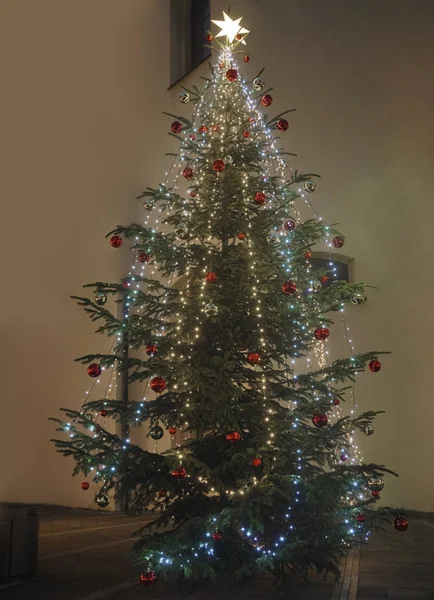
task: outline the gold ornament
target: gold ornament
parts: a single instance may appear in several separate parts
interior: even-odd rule
[[[314,181],[310,180],[304,183],[304,191],[309,194],[314,192],[316,189],[316,184]]]
[[[106,508],[109,504],[109,499],[107,495],[101,492],[95,497],[95,503],[101,508]]]
[[[104,306],[107,301],[107,296],[104,292],[100,290],[95,292],[95,303],[99,306]]]
[[[368,478],[367,483],[367,487],[372,491],[380,492],[384,487],[384,482],[382,478],[374,476],[372,476]]]

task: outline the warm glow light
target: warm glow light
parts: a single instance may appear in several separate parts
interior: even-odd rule
[[[224,21],[211,20],[214,24],[221,28],[221,31],[214,37],[219,37],[226,36],[228,44],[231,44],[237,35],[240,34],[244,35],[249,33],[250,31],[240,26],[241,17],[233,21],[223,10]],[[241,43],[245,44],[244,39]]]

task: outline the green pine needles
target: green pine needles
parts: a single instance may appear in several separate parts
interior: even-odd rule
[[[279,140],[289,126],[284,113],[268,121],[264,113],[263,79],[243,82],[228,45],[224,47],[204,86],[183,91],[182,102],[194,104],[192,121],[177,115],[171,129],[180,146],[166,182],[141,194],[145,207],[146,222],[117,228],[107,235],[130,240],[136,262],[130,272],[120,283],[97,282],[87,286],[95,295],[75,298],[103,334],[114,339],[108,354],[89,354],[78,359],[96,376],[100,367],[126,382],[146,385],[145,400],[115,400],[99,385],[94,391],[99,397],[55,420],[66,437],[54,440],[57,450],[75,461],[74,473],[88,475],[100,486],[98,505],[115,496],[129,513],[155,512],[155,519],[143,530],[134,548],[147,585],[158,577],[176,580],[238,580],[271,573],[281,582],[313,570],[338,573],[338,560],[388,515],[373,508],[386,468],[360,462],[354,443],[355,431],[368,432],[376,413],[352,414],[352,389],[356,375],[366,369],[379,370],[378,352],[365,352],[328,363],[324,349],[334,319],[351,299],[364,297],[364,284],[333,280],[333,267],[315,270],[309,260],[316,247],[342,246],[343,236],[315,215],[304,218],[319,176],[290,170]],[[157,440],[162,428],[178,432],[169,451],[157,454],[129,441],[135,427],[145,427]]]

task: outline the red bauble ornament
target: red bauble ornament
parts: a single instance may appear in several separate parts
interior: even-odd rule
[[[213,533],[212,537],[214,541],[220,541],[222,538],[222,534],[218,531],[217,531]]]
[[[225,164],[223,160],[222,159],[218,159],[214,161],[212,165],[213,169],[217,172],[222,172],[225,168]]]
[[[246,63],[250,61],[250,54],[249,56],[248,54],[244,56],[244,62],[246,62]]]
[[[238,77],[238,73],[236,69],[230,68],[226,73],[226,78],[231,82],[235,81]]]
[[[244,139],[245,138],[251,137],[250,136],[250,132],[247,130],[243,132]]]
[[[101,368],[97,363],[93,363],[87,368],[87,372],[90,377],[95,378],[99,377],[102,371],[101,372]]]
[[[328,338],[330,334],[330,330],[326,327],[318,327],[317,329],[316,327],[314,334],[316,338],[317,339],[323,341]]]
[[[313,424],[317,427],[320,428],[325,427],[328,423],[328,419],[327,415],[323,414],[315,414],[312,419]]]
[[[157,495],[159,498],[163,498],[167,496],[167,492],[164,490],[159,490],[158,492],[157,490]]]
[[[369,369],[373,372],[377,372],[381,370],[382,366],[380,361],[378,360],[371,360],[369,363]]]
[[[165,380],[161,377],[153,377],[150,382],[150,386],[153,391],[158,393],[162,393],[166,388],[167,385]]]
[[[158,349],[158,347],[155,343],[151,343],[146,345],[145,350],[146,352],[149,356],[154,354],[157,353]]]
[[[111,246],[115,248],[119,248],[122,245],[123,241],[121,237],[117,235],[115,235],[111,237],[110,242]]]
[[[245,234],[240,232],[240,233],[237,234],[237,238],[240,240],[244,240],[246,236],[245,235]]]
[[[185,179],[189,180],[193,179],[194,173],[192,168],[190,167],[186,167],[183,171],[182,173]]]
[[[247,361],[251,364],[257,364],[261,361],[261,357],[259,353],[257,352],[251,352],[247,354]]]
[[[235,38],[237,41],[241,41],[243,38],[244,37],[243,34],[239,33],[235,36]]]
[[[343,462],[347,460],[348,458],[349,457],[345,454],[341,454],[340,456],[340,460]]]
[[[289,231],[293,231],[295,229],[296,225],[296,222],[292,219],[290,219],[284,222],[284,226],[285,230]]]
[[[207,133],[209,131],[207,126],[206,125],[202,125],[198,130],[199,133],[204,134],[202,133]]]
[[[81,485],[81,489],[85,490],[85,491],[89,489],[90,486],[88,482],[87,481],[83,481]]]
[[[211,40],[212,42],[213,38],[212,34],[208,34],[206,37],[206,40],[210,42]]]
[[[173,426],[172,426],[168,428],[168,431],[170,435],[175,435],[177,432],[177,428]]]
[[[336,407],[337,406],[341,403],[340,402],[339,398],[335,398],[333,401],[333,403]]]
[[[282,118],[283,119],[279,119],[277,123],[277,129],[282,132],[284,132],[288,130],[289,124],[287,120]]]
[[[99,414],[100,414],[101,417],[106,417],[108,413],[109,412],[105,409],[101,409]]]
[[[312,257],[312,253],[310,251],[306,251],[304,255],[304,256],[306,259],[310,259]]]
[[[205,277],[206,282],[209,283],[215,283],[217,280],[217,275],[213,272],[208,272],[206,276]]]
[[[327,282],[328,281],[328,277],[327,275],[323,275],[321,278],[322,283],[323,282]]]
[[[371,495],[376,498],[379,498],[380,497],[380,493],[379,491],[375,491],[375,490],[371,492]]]
[[[215,132],[219,132],[220,130],[220,129],[219,125],[216,124],[212,126],[212,130]]]
[[[259,205],[261,205],[265,203],[266,201],[266,196],[264,192],[258,191],[257,193],[256,191],[254,198],[254,202]]]
[[[143,252],[139,254],[137,258],[138,258],[139,262],[144,263],[148,263],[150,259],[150,255],[144,252]]]
[[[404,517],[398,516],[393,521],[393,525],[397,531],[405,531],[408,527],[408,521]]]
[[[256,467],[261,465],[262,464],[262,460],[258,457],[253,459],[252,464]]]
[[[171,130],[174,134],[178,134],[182,131],[183,127],[181,122],[176,120],[171,125]]]
[[[359,523],[364,523],[366,521],[366,517],[363,513],[359,513],[356,518]]]
[[[242,438],[241,437],[240,433],[234,431],[227,434],[226,437],[227,440],[233,442],[238,441]]]
[[[185,478],[187,474],[185,469],[182,467],[172,471],[171,474],[175,479],[180,480],[184,479]]]
[[[122,284],[125,289],[128,289],[130,284],[130,280],[128,279],[124,279],[126,280],[123,280]]]
[[[333,238],[332,243],[335,248],[342,248],[345,242],[344,238],[340,236],[337,236]]]
[[[154,571],[148,571],[145,573],[140,575],[140,581],[145,587],[149,587],[156,584],[157,578],[157,577]]]
[[[195,198],[197,195],[198,194],[194,191],[192,189],[189,193],[189,195],[191,198]]]
[[[287,295],[292,295],[297,291],[297,287],[295,283],[293,281],[289,280],[282,284],[282,291]]]
[[[193,142],[196,138],[196,136],[194,134],[190,134],[189,136],[189,140],[190,138]]]
[[[261,102],[261,104],[266,107],[270,106],[272,104],[273,100],[272,96],[270,94],[266,94],[262,97]]]

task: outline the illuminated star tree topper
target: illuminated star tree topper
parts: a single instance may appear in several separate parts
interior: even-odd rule
[[[237,39],[237,43],[240,40],[242,44],[246,44],[244,38],[250,31],[244,28],[240,24],[242,17],[235,20],[231,19],[223,10],[223,21],[217,20],[212,20],[212,23],[220,27],[221,31],[215,35],[216,38],[221,37],[226,37],[226,41],[228,45],[232,45],[237,36],[244,36],[241,40]]]

